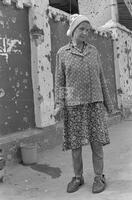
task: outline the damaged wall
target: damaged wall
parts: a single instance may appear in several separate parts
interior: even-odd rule
[[[94,27],[98,27],[104,25],[105,23],[113,18],[116,18],[117,13],[115,12],[113,13],[112,9],[115,10],[116,3],[114,1],[108,0],[78,0],[79,6],[79,10],[80,14],[82,14],[86,16],[90,19],[91,22]]]
[[[33,95],[31,74],[30,43],[29,33],[28,18],[28,8],[20,10],[16,9],[16,4],[14,3],[8,6],[3,5],[2,1],[0,1],[0,135],[4,135],[10,133],[27,129],[35,126],[34,119],[34,108]]]
[[[19,9],[23,9],[25,7],[31,7],[33,5],[33,1],[35,0],[2,0],[2,1],[4,5],[9,5],[7,6],[12,5],[13,2],[15,6],[15,7]]]
[[[61,21],[57,27],[59,26],[59,31],[56,36],[60,35],[59,39],[57,46],[57,48],[64,45],[64,43],[68,40],[66,37],[60,36],[64,33],[61,24],[62,22],[64,26],[65,21],[63,18],[65,14],[58,9],[59,14],[53,13],[55,9],[50,10],[49,4],[49,0],[16,0],[14,4],[12,0],[4,0],[3,2],[9,6],[5,7],[8,9],[10,14],[11,12],[10,10],[11,6],[22,9],[15,9],[15,12],[20,13],[26,11],[25,5],[32,6],[27,12],[26,16],[30,15],[29,16],[29,26],[26,34],[30,39],[26,44],[26,45],[30,43],[31,53],[26,53],[24,58],[28,55],[28,59],[30,67],[29,68],[30,86],[31,92],[33,83],[33,93],[28,93],[32,96],[26,97],[32,101],[31,106],[32,121],[31,124],[36,127],[43,127],[51,125],[55,123],[53,115],[54,105],[54,85],[55,57],[55,53],[57,49],[55,49],[56,45],[51,44],[52,40],[57,38],[52,38],[53,34],[53,26],[50,30],[51,22],[51,18],[53,17],[55,21],[59,20]],[[84,14],[91,18],[95,26],[100,26],[110,19],[111,19],[113,13],[111,8],[115,8],[115,1],[103,0],[82,0],[84,1],[79,0],[79,11]],[[13,41],[12,45],[22,46],[21,40],[16,37]],[[18,47],[17,50],[13,47],[13,51],[15,51],[15,56],[22,55],[22,54]],[[24,32],[25,24],[28,24],[28,20],[27,21],[19,24]],[[4,55],[5,57],[6,63],[9,55],[8,53]],[[114,101],[116,105],[115,89],[113,85],[114,91]],[[4,92],[1,88],[0,95],[4,95]],[[9,47],[7,51],[11,51],[11,47]],[[64,31],[68,28],[66,24]],[[21,56],[19,60],[23,60],[23,57]],[[16,69],[15,73],[18,73],[19,70]],[[5,41],[2,39],[3,46]],[[113,16],[116,17],[116,11]],[[34,117],[35,118],[35,126],[34,124]],[[2,21],[1,22],[1,26],[3,26]],[[113,55],[111,54],[110,60]],[[34,114],[33,111],[33,105],[34,107]],[[25,117],[24,120],[28,120]],[[26,67],[27,62],[24,66]],[[53,25],[56,26],[57,23]],[[31,119],[31,116],[28,118]],[[26,50],[23,51],[26,52]],[[114,81],[114,75],[113,78]]]
[[[51,45],[50,28],[48,20],[49,20],[47,14],[47,10],[49,2],[48,0],[42,1],[44,0],[36,0],[35,2],[34,0],[34,5],[29,11],[29,19],[31,42],[31,58],[32,78],[33,82],[34,100],[35,118],[36,126],[39,127],[43,127],[48,126],[52,124],[54,124],[54,119],[52,115],[53,113],[54,106],[53,87],[53,75],[51,69]],[[33,34],[33,28],[37,26],[37,30],[36,34]]]
[[[118,28],[114,28],[113,31],[113,33],[115,37],[115,44],[116,52],[115,59],[117,64],[118,65],[114,67],[119,67],[119,78],[120,86],[118,89],[118,94],[120,97],[121,101],[121,105],[122,105],[124,109],[128,109],[131,110],[132,108],[132,32],[131,32],[123,27],[124,26],[118,26]]]
[[[132,106],[132,75],[131,77],[132,71],[132,51],[131,53],[132,45],[132,33],[128,29],[124,27],[119,24],[118,7],[117,2],[122,2],[119,0],[120,1],[114,0],[85,0],[83,1],[79,0],[79,9],[80,13],[86,15],[90,20],[95,28],[99,28],[104,27],[104,33],[105,33],[110,30],[111,33],[114,41],[113,44],[114,61],[115,69],[115,77],[116,81],[117,95],[118,107],[121,108],[127,109],[128,108],[130,110]],[[124,0],[124,5],[125,3],[128,9],[128,15],[129,11],[132,15],[132,2],[129,0]],[[124,12],[121,16],[124,20],[126,16]]]

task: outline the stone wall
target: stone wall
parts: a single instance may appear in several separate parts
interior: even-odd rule
[[[79,5],[79,10],[80,14],[82,14],[88,17],[93,25],[94,27],[98,27],[103,25],[108,21],[110,20],[112,16],[111,15],[111,7],[110,2],[112,1],[108,0],[91,0],[93,1],[89,0],[80,0],[78,1]]]
[[[34,0],[34,5],[29,11],[29,28],[31,33],[31,59],[32,77],[33,83],[34,101],[35,117],[36,127],[40,127],[40,128],[48,126],[54,123],[54,119],[52,116],[54,107],[53,88],[53,77],[51,69],[51,43],[50,28],[48,20],[49,20],[47,13],[47,9],[49,4],[49,0],[36,0],[35,2]],[[35,31],[37,32],[35,35]]]
[[[0,136],[4,136],[8,134],[11,134],[17,131],[21,131],[26,129],[35,127],[34,116],[34,110],[33,91],[32,84],[31,67],[30,42],[29,31],[28,12],[28,8],[24,6],[24,9],[16,9],[16,3],[13,2],[9,5],[3,5],[2,1],[0,1]]]
[[[120,83],[120,88],[118,88],[118,95],[120,95],[121,101],[121,105],[122,105],[124,109],[128,109],[131,110],[132,108],[132,32],[126,29],[121,26],[118,26],[120,27],[114,29],[114,31],[116,38],[115,40],[117,52],[116,51],[115,59],[117,59],[117,61],[119,69],[120,75],[119,73]],[[117,67],[116,65],[115,67]]]
[[[113,39],[113,49],[114,57],[115,69],[116,85],[117,91],[118,107],[123,110],[122,111],[123,114],[126,118],[131,112],[132,114],[132,33],[130,30],[123,26],[118,23],[115,23],[111,24],[111,28],[110,26],[103,30],[104,33],[109,32],[111,35]]]

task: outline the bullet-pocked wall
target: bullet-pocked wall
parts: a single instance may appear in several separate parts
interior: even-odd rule
[[[67,24],[65,23],[65,19],[69,14],[58,9],[49,6],[49,0],[34,0],[32,8],[30,8],[29,13],[29,26],[31,31],[36,29],[42,33],[43,31],[43,35],[39,36],[35,36],[31,35],[31,63],[32,73],[33,89],[34,101],[35,119],[35,123],[37,127],[43,127],[51,125],[55,123],[53,115],[54,105],[54,82],[55,60],[55,54],[59,47],[64,45],[68,40],[64,33],[67,28]],[[79,5],[79,12],[82,13],[84,8],[87,11],[92,2],[88,2],[84,0],[82,1],[78,1]],[[106,8],[110,11],[105,13],[110,13],[111,7],[112,6],[107,3],[104,0],[105,6],[100,0],[98,6],[102,5],[102,9]],[[100,13],[97,17],[97,13],[95,10],[95,14],[98,20]],[[82,14],[86,15],[86,11]],[[103,16],[102,18],[104,18],[104,14]],[[95,20],[93,17],[93,21]]]
[[[31,70],[31,59],[29,31],[28,12],[28,8],[26,7],[20,10],[16,7],[16,3],[4,1],[6,3],[10,3],[10,5],[4,5],[2,1],[0,1],[0,135],[3,135],[30,128],[35,126],[34,113],[33,91],[32,87]]]
[[[117,61],[119,69],[119,75],[120,87],[118,91],[118,95],[120,95],[121,101],[121,105],[125,108],[127,108],[132,109],[132,32],[122,26],[119,27],[114,29],[113,32],[115,34],[116,52],[115,58]]]
[[[49,0],[34,0],[33,6],[30,8],[29,13],[29,24],[31,43],[31,63],[32,75],[33,87],[34,103],[35,117],[35,121],[36,127],[42,128],[48,126],[52,125],[55,123],[53,115],[54,106],[53,89],[53,76],[51,68],[51,39],[49,21],[48,12]]]
[[[83,0],[78,0],[79,7],[79,11],[81,15],[82,14],[88,17],[90,21],[93,25],[93,26],[98,27],[103,25],[108,21],[111,19],[111,1],[109,0],[85,0],[81,1]]]

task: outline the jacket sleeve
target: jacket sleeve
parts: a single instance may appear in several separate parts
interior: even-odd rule
[[[113,111],[114,107],[111,99],[110,96],[106,80],[104,74],[101,61],[99,54],[99,52],[97,56],[98,58],[97,57],[99,65],[100,71],[100,79],[102,90],[104,102],[104,106],[106,107],[107,111],[107,112],[111,113]]]
[[[56,58],[56,63],[55,78],[55,107],[64,107],[65,93],[65,72],[64,63],[62,62],[62,58],[60,54],[61,53],[57,53]]]

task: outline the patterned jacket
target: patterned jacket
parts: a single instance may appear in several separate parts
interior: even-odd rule
[[[103,102],[108,112],[112,111],[112,103],[109,94],[107,86],[102,67],[99,54],[97,50],[93,45],[89,44],[85,44],[84,52],[80,52],[71,42],[69,44],[59,49],[56,56],[56,61],[55,84],[55,105],[64,106],[64,104],[68,106],[97,102]]]

